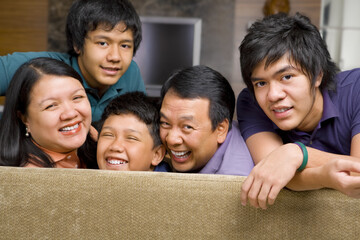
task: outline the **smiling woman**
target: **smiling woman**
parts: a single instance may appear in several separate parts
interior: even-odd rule
[[[78,157],[78,151],[84,144],[87,138],[90,145],[91,139],[88,135],[91,124],[91,108],[78,73],[65,63],[49,58],[36,58],[22,65],[14,75],[7,92],[3,116],[0,121],[0,165],[11,166],[36,167],[49,167],[72,168],[92,167],[91,158]],[[80,149],[79,156],[84,156]]]

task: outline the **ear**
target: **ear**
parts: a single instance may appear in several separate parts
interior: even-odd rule
[[[215,129],[217,136],[217,140],[218,144],[222,144],[225,140],[228,132],[229,126],[229,121],[228,119],[224,119],[221,123],[218,124],[216,130]]]
[[[323,72],[320,72],[317,77],[315,82],[314,87],[317,88],[321,85],[323,77]]]
[[[21,114],[21,112],[19,111],[17,111],[17,115],[21,120],[26,127],[28,128],[28,132],[30,132],[30,130],[27,118],[25,115]]]
[[[163,159],[165,155],[166,149],[165,151],[165,146],[162,144],[156,147],[155,148],[153,154],[153,158],[151,162],[152,166],[157,166]]]
[[[74,45],[74,47],[73,47],[76,54],[80,55],[81,52],[78,47]]]

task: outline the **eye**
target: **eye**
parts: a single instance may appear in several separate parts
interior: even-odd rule
[[[121,47],[127,49],[131,49],[132,47],[132,45],[126,44],[122,44]]]
[[[97,42],[98,45],[103,46],[103,47],[108,46],[108,43],[104,42]]]
[[[260,88],[260,87],[264,87],[266,84],[266,82],[264,81],[260,81],[255,83],[254,82],[254,86]]]
[[[44,109],[45,110],[52,110],[58,105],[56,103],[52,103],[47,105],[46,105]]]
[[[114,135],[110,132],[101,132],[100,135],[100,137],[113,137]]]
[[[164,121],[160,121],[160,126],[161,128],[165,128],[165,129],[170,127],[170,124]]]
[[[46,105],[45,110],[48,110],[54,107],[56,105],[52,104],[47,106]]]
[[[185,131],[190,131],[194,129],[191,125],[184,125],[183,127]]]
[[[136,137],[131,135],[126,137],[128,138],[126,139],[133,141],[138,141],[140,140]]]
[[[84,96],[80,95],[76,96],[75,97],[74,95],[73,100],[79,100],[84,98]]]
[[[282,80],[289,80],[294,76],[290,75],[286,75],[282,77]]]

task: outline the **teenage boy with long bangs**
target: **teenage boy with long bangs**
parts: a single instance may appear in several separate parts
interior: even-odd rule
[[[145,87],[138,66],[132,59],[138,48],[142,38],[140,19],[133,6],[128,0],[79,0],[74,2],[69,11],[67,19],[66,30],[68,49],[68,53],[48,52],[38,52],[16,53],[9,55],[0,57],[0,95],[5,95],[7,89],[13,75],[18,68],[25,62],[31,59],[39,57],[48,57],[57,59],[65,62],[74,68],[81,75],[92,109],[92,121],[98,121],[105,107],[113,98],[126,92],[139,91],[145,92]]]
[[[352,197],[360,198],[360,177],[354,176],[352,172],[360,173],[360,68],[336,74],[338,70],[331,58],[325,43],[318,30],[307,17],[297,13],[294,17],[278,14],[256,22],[252,25],[240,46],[240,59],[242,74],[247,87],[240,93],[237,104],[237,112],[240,129],[256,165],[242,186],[241,201],[244,206],[248,200],[253,207],[267,208],[267,204],[273,204],[280,190],[285,186],[294,190],[310,190],[326,187],[336,189]]]

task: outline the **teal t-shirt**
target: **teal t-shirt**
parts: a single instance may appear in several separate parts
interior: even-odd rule
[[[73,67],[81,76],[83,80],[83,84],[90,102],[92,111],[92,121],[94,122],[100,120],[102,112],[110,101],[117,96],[121,95],[128,92],[138,91],[145,92],[145,86],[138,66],[133,60],[128,69],[122,77],[104,93],[101,98],[98,97],[97,90],[90,87],[83,78],[78,65],[77,58],[66,53],[50,52],[24,52],[26,53],[15,52],[15,53],[0,57],[0,95],[4,96],[12,78],[17,69],[24,63],[32,59],[40,57],[47,57],[57,59],[62,61]]]

